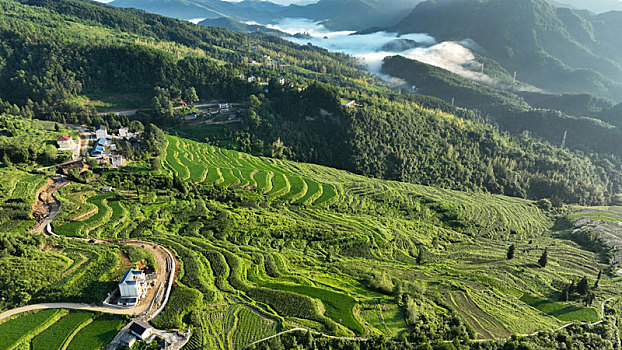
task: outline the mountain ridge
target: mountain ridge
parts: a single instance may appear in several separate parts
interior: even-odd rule
[[[321,23],[331,30],[356,30],[374,26],[387,26],[399,20],[421,0],[366,0],[321,0],[315,3],[303,5],[292,4],[288,6],[279,5],[267,1],[245,0],[237,3],[218,0],[115,0],[107,4],[114,6],[138,8],[149,12],[185,20],[200,18],[208,18],[229,17],[241,22],[276,23],[285,18],[304,18]]]
[[[439,41],[473,39],[486,50],[490,57],[497,61],[509,71],[517,71],[519,79],[554,92],[590,93],[620,101],[622,97],[622,66],[616,62],[622,54],[620,39],[609,23],[617,23],[622,14],[613,12],[597,16],[588,12],[555,7],[543,0],[487,0],[474,2],[470,0],[429,0],[418,5],[403,21],[387,29],[403,33],[427,32]],[[612,27],[618,28],[619,24]]]

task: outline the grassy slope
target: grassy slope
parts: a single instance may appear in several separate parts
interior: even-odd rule
[[[251,234],[248,246],[218,240],[207,243],[199,239],[189,240],[172,236],[167,239],[185,244],[197,252],[203,249],[232,252],[240,260],[234,265],[227,259],[230,271],[238,270],[237,277],[228,276],[231,285],[218,291],[226,296],[231,287],[243,292],[248,287],[238,287],[237,279],[277,290],[287,290],[323,301],[326,316],[345,327],[340,332],[359,332],[356,319],[373,332],[397,334],[406,327],[394,311],[387,311],[387,316],[379,317],[376,306],[395,311],[394,302],[367,288],[358,277],[377,270],[409,283],[408,288],[421,288],[425,295],[436,294],[447,300],[454,311],[464,316],[482,338],[503,337],[511,333],[529,333],[539,329],[553,329],[569,319],[591,321],[596,317],[592,310],[573,304],[550,317],[520,298],[526,293],[553,299],[559,281],[566,282],[584,275],[595,276],[602,267],[596,254],[584,250],[576,244],[549,234],[554,222],[530,201],[500,196],[452,191],[410,184],[370,179],[326,167],[250,156],[170,136],[168,145],[175,150],[182,146],[200,169],[191,169],[197,174],[203,169],[214,168],[225,169],[231,178],[227,182],[244,181],[236,177],[252,171],[273,173],[271,190],[264,196],[262,189],[239,192],[264,201],[287,201],[292,188],[282,178],[300,177],[308,188],[329,188],[334,190],[324,205],[310,205],[310,201],[297,202],[277,212],[268,210],[241,208],[229,211],[234,220],[236,232],[264,232],[263,226],[288,233],[293,225],[332,230],[334,236],[302,252],[304,246],[299,237],[292,237],[285,249],[275,252],[262,235]],[[348,315],[348,309],[333,308],[327,295],[337,292],[353,298],[362,310]],[[261,251],[274,251],[276,268],[280,271],[281,277],[269,277],[265,266],[256,262]],[[549,247],[550,265],[545,269],[536,268],[536,263],[544,247]],[[413,249],[418,245],[426,248],[425,263],[417,266]],[[164,166],[172,171],[182,162],[170,151]],[[512,243],[517,246],[516,258],[510,261],[505,260],[506,249]],[[336,242],[346,240],[347,244],[336,243],[331,263],[325,258],[332,240]],[[291,318],[313,326],[314,321]],[[476,321],[466,315],[480,315]]]

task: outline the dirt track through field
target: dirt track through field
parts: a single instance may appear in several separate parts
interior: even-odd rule
[[[452,305],[461,316],[465,318],[470,325],[476,330],[478,339],[486,339],[505,338],[509,337],[511,333],[500,323],[495,319],[486,313],[480,308],[463,292],[459,291],[455,291],[445,295],[445,300]]]

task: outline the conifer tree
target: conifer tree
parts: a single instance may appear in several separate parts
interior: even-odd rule
[[[514,258],[515,250],[515,245],[513,244],[508,248],[507,255],[507,259],[510,260]]]
[[[548,264],[548,248],[545,248],[545,249],[540,258],[538,261],[539,266],[543,268]]]
[[[589,286],[587,278],[584,276],[579,282],[577,285],[576,290],[576,291],[578,294],[583,296],[588,294],[589,290]]]

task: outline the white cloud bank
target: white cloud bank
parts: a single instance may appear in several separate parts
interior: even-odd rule
[[[339,52],[351,55],[361,60],[370,72],[377,74],[386,80],[387,76],[379,74],[383,59],[388,56],[399,55],[448,70],[466,78],[486,83],[494,83],[493,79],[480,71],[482,64],[478,62],[470,48],[479,49],[476,43],[472,41],[456,42],[451,41],[438,43],[433,37],[425,33],[400,35],[395,33],[379,32],[361,35],[356,35],[351,31],[342,31],[336,32],[330,31],[320,24],[307,19],[290,19],[282,20],[276,25],[267,25],[271,28],[277,29],[292,35],[299,33],[304,33],[309,35],[304,37],[290,37],[286,39],[303,45],[309,43],[335,52]],[[399,47],[393,48],[384,46],[397,40],[419,43],[416,48],[404,48]]]

